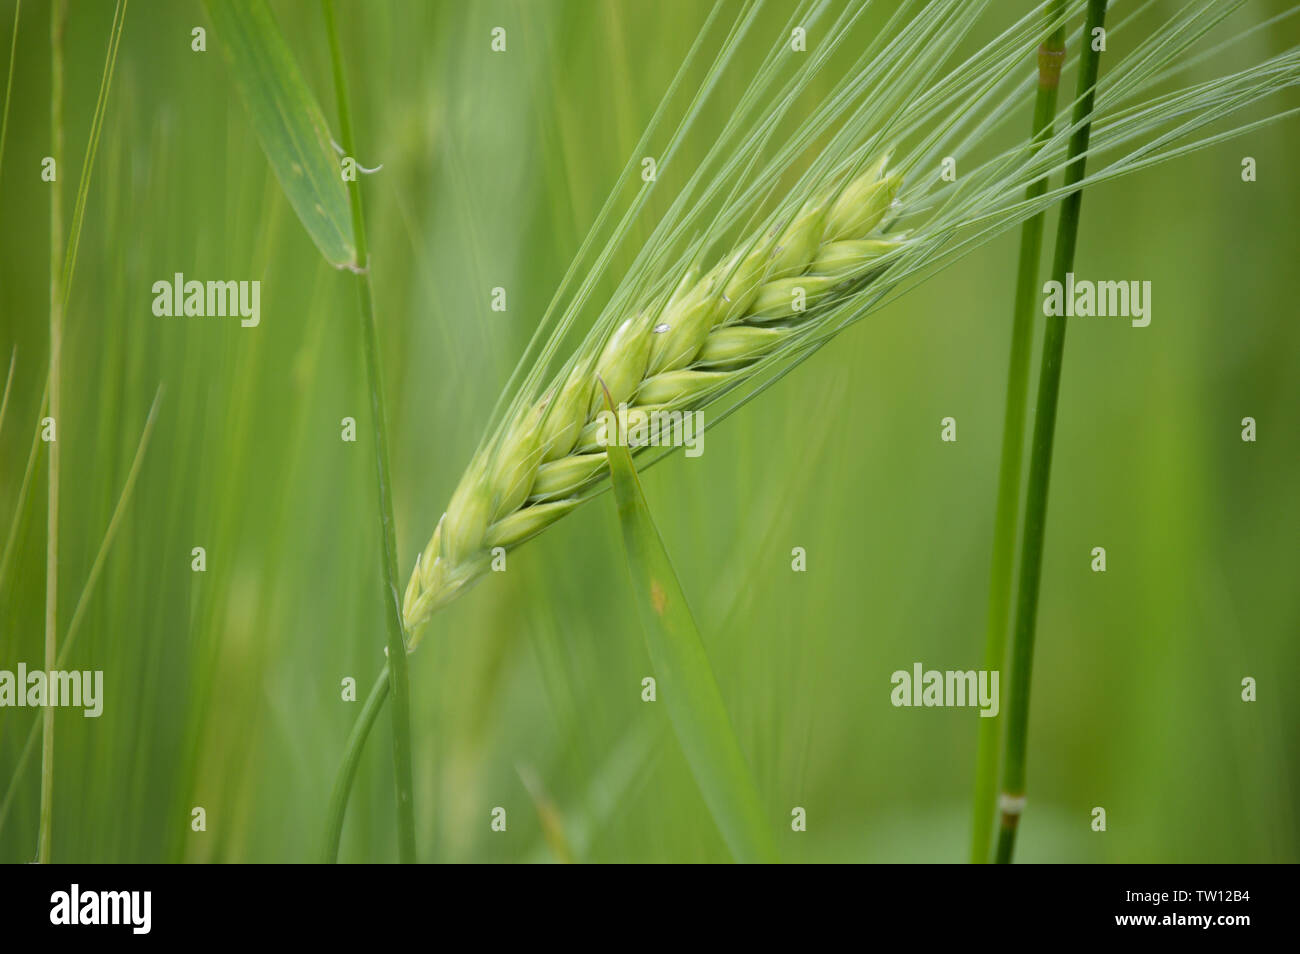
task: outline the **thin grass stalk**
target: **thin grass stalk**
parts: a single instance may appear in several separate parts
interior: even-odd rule
[[[375,721],[390,691],[390,667],[385,665],[366,699],[346,742],[344,758],[337,773],[327,811],[326,833],[321,859],[322,863],[332,864],[337,862],[342,830],[351,789],[365,744]]]
[[[998,863],[1010,863],[1025,799],[1028,711],[1049,482],[1067,321],[1063,315],[1046,317],[1030,462],[1014,639],[1012,649],[1010,696],[1008,708],[1005,767],[1000,801],[1001,819],[996,858]],[[1053,279],[1062,282],[1073,267],[1083,191],[1077,187],[1085,173],[1091,126],[1090,121],[1101,56],[1090,43],[1095,30],[1103,27],[1107,0],[1089,0],[1081,57],[1069,155],[1072,160],[1065,170],[1065,186],[1076,187],[1063,198],[1054,252]]]
[[[986,624],[984,670],[1001,670],[1005,660],[1020,489],[1030,358],[1038,296],[1038,279],[1045,212],[1040,212],[1024,222],[1021,235],[997,495]],[[976,775],[970,862],[980,864],[989,862],[992,842],[1001,720],[997,717],[979,720]],[[1064,0],[1060,0],[1047,14],[1048,24],[1057,23],[1038,51],[1038,74],[1032,128],[1033,154],[1052,135],[1061,71],[1065,55]],[[1030,183],[1025,198],[1031,201],[1046,192],[1047,176]]]
[[[12,91],[18,29],[21,9],[21,0],[16,1],[6,85],[3,116],[0,120],[0,169],[2,167],[7,131],[9,113],[12,97]]]
[[[64,251],[61,308],[60,313],[65,312],[75,270],[75,253],[86,206],[84,199],[88,189],[99,137],[107,104],[107,94],[115,68],[116,55],[124,26],[126,3],[121,1],[115,8],[99,95],[93,117],[87,151],[83,164],[69,241]],[[39,425],[34,430],[27,463],[19,493],[13,522],[7,535],[3,554],[0,558],[0,590],[6,578],[23,516],[40,446],[42,429]],[[45,385],[37,417],[38,421],[46,416],[50,406],[50,377],[47,369]],[[57,180],[50,187],[59,189]]]
[[[3,393],[3,397],[0,397],[0,432],[3,432],[3,424],[6,416],[12,384],[16,367],[17,346],[15,345],[11,352],[11,358],[8,369]]]
[[[386,602],[388,672],[392,698],[393,739],[399,857],[402,863],[415,862],[415,843],[407,654],[402,615],[402,594],[398,587],[395,530],[390,486],[387,423],[366,237],[359,180],[355,177],[348,183],[356,254],[358,299],[370,395],[372,423],[375,433],[374,448]],[[345,155],[355,157],[348,93],[332,0],[321,0],[329,40],[340,127],[341,145]]]
[[[127,0],[121,0],[115,7],[104,68],[92,121],[77,192],[68,244],[64,257],[63,296],[63,305],[66,310],[77,260],[81,233],[93,170],[107,108],[107,104],[125,20]]]
[[[156,419],[161,399],[162,389],[161,384],[156,392],[130,468],[91,568],[58,651],[56,669],[66,669],[86,612],[135,486]],[[37,736],[42,723],[38,717],[32,723],[25,743],[0,804],[0,831],[2,831],[18,787],[34,750]]]
[[[3,553],[0,557],[0,597],[3,597],[4,588],[20,529],[26,514],[28,501],[39,455],[41,428],[39,422],[46,414],[48,406],[48,376],[37,416],[37,424],[33,429],[29,453],[22,480],[20,484],[12,522],[7,533]],[[0,609],[4,608],[3,599],[0,599]]]
[[[61,183],[56,175],[50,185],[50,314],[49,415],[55,423],[54,439],[48,445],[48,473],[44,666],[48,673],[57,667],[58,538],[60,457],[59,451],[61,347],[63,320],[63,236]],[[42,758],[37,861],[46,864],[51,861],[54,770],[54,706],[46,705],[42,712]],[[52,154],[60,164],[64,155],[63,126],[63,42],[67,11],[66,0],[51,4],[51,120]]]

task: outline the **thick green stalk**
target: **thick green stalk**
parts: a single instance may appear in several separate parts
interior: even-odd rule
[[[404,864],[415,862],[415,846],[407,652],[402,617],[402,594],[398,587],[395,530],[390,487],[386,414],[370,272],[359,183],[355,175],[348,184],[356,254],[357,282],[363,342],[368,373],[374,443],[379,512],[382,537],[384,583],[387,589],[387,643],[389,684],[393,700],[392,712],[399,857]],[[341,146],[346,156],[355,157],[349,102],[332,0],[321,0],[329,39],[340,125]]]
[[[1010,693],[1007,722],[1006,756],[1001,797],[1001,818],[996,861],[1010,863],[1026,791],[1026,755],[1029,699],[1049,483],[1067,319],[1063,316],[1047,316],[1045,329],[1031,451],[1014,639],[1012,649]],[[1094,31],[1103,27],[1107,0],[1089,0],[1072,125],[1076,127],[1068,147],[1071,160],[1065,171],[1065,187],[1075,187],[1084,177],[1091,125],[1088,119],[1092,111],[1101,55],[1093,46]],[[1073,267],[1083,191],[1077,188],[1062,200],[1052,271],[1053,279],[1062,283]]]
[[[1022,454],[1029,376],[1029,362],[1038,297],[1038,275],[1045,213],[1038,213],[1024,223],[1021,236],[996,507],[987,610],[984,670],[1001,670],[1005,659],[1021,476]],[[1000,717],[979,719],[979,729],[970,862],[985,863],[990,859],[997,780]],[[1065,53],[1064,0],[1059,0],[1048,13],[1048,25],[1057,24],[1039,49],[1037,86],[1032,127],[1031,157],[1052,133],[1061,69]],[[1032,183],[1025,192],[1030,201],[1045,193],[1049,179],[1045,176]]]
[[[66,2],[61,1],[51,5],[51,40],[52,58],[51,117],[52,153],[56,163],[55,177],[50,183],[50,315],[49,414],[56,430],[48,446],[47,542],[44,665],[48,673],[56,668],[57,652],[58,516],[60,464],[59,444],[61,348],[63,317],[63,234],[61,192],[58,164],[63,162],[62,108],[63,104],[63,37],[66,20]],[[41,863],[50,863],[52,849],[53,778],[54,764],[54,707],[47,704],[42,713],[42,759],[37,860]]]
[[[337,862],[342,829],[351,788],[366,741],[376,718],[390,690],[390,668],[386,665],[381,671],[367,698],[347,740],[344,757],[335,780],[328,808],[326,832],[321,861],[328,864]]]

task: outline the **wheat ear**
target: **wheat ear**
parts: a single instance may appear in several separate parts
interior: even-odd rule
[[[627,403],[629,424],[657,409],[696,409],[752,370],[813,319],[872,281],[905,239],[882,234],[901,185],[901,174],[887,172],[887,155],[857,177],[810,200],[782,227],[773,227],[728,256],[701,277],[698,268],[689,268],[661,308],[645,308],[584,350],[539,401],[526,405],[492,443],[479,452],[462,478],[427,547],[421,552],[405,592],[403,612],[408,633],[416,634],[434,611],[450,602],[487,570],[494,548],[514,548],[572,510],[607,473],[606,453],[601,448],[597,414],[604,406],[602,382],[615,406]]]

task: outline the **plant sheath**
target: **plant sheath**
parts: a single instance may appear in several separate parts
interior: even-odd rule
[[[1026,756],[1029,700],[1049,482],[1066,328],[1064,315],[1046,317],[1032,442],[1011,667],[1011,681],[1007,720],[1006,753],[1001,799],[1001,819],[996,860],[1003,864],[1011,861],[1026,788]],[[1084,176],[1100,57],[1094,38],[1103,30],[1107,0],[1089,0],[1084,31],[1069,153],[1070,162],[1065,171],[1065,188],[1076,186]],[[1061,284],[1073,267],[1083,190],[1076,188],[1063,197],[1054,252],[1052,277]]]

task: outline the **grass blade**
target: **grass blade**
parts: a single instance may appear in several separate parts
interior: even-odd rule
[[[264,0],[206,0],[205,5],[256,134],[292,208],[325,258],[336,267],[357,268],[355,241],[345,188],[325,120]]]
[[[647,505],[628,448],[611,443],[607,449],[614,492],[637,604],[657,685],[677,737],[702,794],[733,856],[740,862],[777,862],[776,847],[748,765],[739,746],[690,609]]]
[[[15,11],[7,75],[3,115],[0,119],[0,167],[2,165],[8,125],[9,109],[12,98],[12,92],[14,65],[16,58],[18,29],[21,6],[21,0],[15,3]]]
[[[104,67],[78,186],[71,229],[63,262],[63,309],[67,308],[79,247],[91,180],[115,69],[117,54],[124,27],[127,3],[123,0],[115,6],[114,17],[110,31]]]
[[[49,331],[50,351],[49,384],[50,417],[58,424],[60,417],[60,376],[64,297],[62,281],[63,249],[62,187],[56,178],[50,189],[50,309]],[[60,460],[58,436],[49,443],[48,452],[44,664],[46,671],[54,671],[57,651],[58,517]],[[43,864],[51,862],[52,846],[54,736],[54,707],[46,706],[42,713],[42,749],[37,861]],[[51,111],[52,153],[60,162],[64,156],[63,117],[63,43],[67,14],[66,0],[51,5]]]
[[[96,555],[75,607],[70,623],[58,648],[56,668],[61,670],[67,668],[85,614],[128,504],[131,499],[156,420],[162,394],[161,384],[152,403],[127,476]],[[33,721],[23,748],[0,805],[0,831],[4,826],[18,785],[31,758],[38,731],[42,724],[39,719]],[[26,494],[20,494],[21,501]]]
[[[48,404],[48,378],[37,413],[37,423],[32,430],[32,438],[26,465],[17,496],[13,519],[7,532],[5,545],[0,558],[0,608],[4,608],[3,598],[5,582],[25,512],[34,475],[41,442],[40,437],[42,429],[38,421],[46,415]]]

